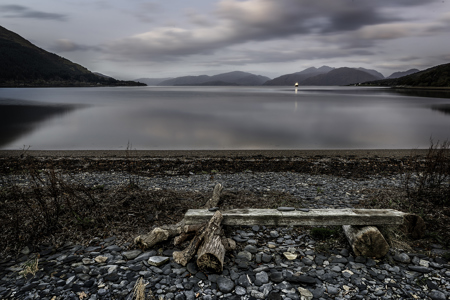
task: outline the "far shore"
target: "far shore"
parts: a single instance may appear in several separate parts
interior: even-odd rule
[[[205,157],[203,158],[226,157],[232,158],[239,157],[250,157],[254,156],[271,157],[311,157],[315,156],[334,157],[379,157],[390,157],[395,158],[411,156],[424,155],[428,152],[428,149],[346,149],[344,150],[0,150],[0,157],[14,157],[28,155],[38,157],[52,157],[56,158],[61,157],[69,158],[90,157],[102,158],[139,157],[145,158],[152,157],[158,158],[167,157]]]

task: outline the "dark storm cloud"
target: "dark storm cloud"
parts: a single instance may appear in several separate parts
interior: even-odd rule
[[[27,7],[19,5],[0,5],[0,10],[3,15],[3,17],[8,18],[29,18],[46,20],[50,20],[65,21],[67,17],[66,15],[62,14],[43,12],[31,9]]]
[[[112,58],[122,54],[132,60],[136,59],[161,62],[162,61],[181,59],[186,56],[198,54],[212,54],[221,49],[251,42],[259,42],[274,41],[294,37],[316,36],[315,41],[324,45],[328,42],[327,37],[342,35],[342,39],[333,41],[338,49],[363,48],[371,47],[375,41],[385,39],[393,39],[410,35],[409,31],[395,31],[393,35],[386,31],[383,36],[377,31],[367,31],[368,26],[378,26],[399,23],[403,21],[398,15],[393,13],[391,9],[399,9],[403,7],[428,4],[434,0],[393,1],[383,0],[378,1],[326,0],[321,1],[305,0],[249,0],[245,1],[233,0],[222,0],[218,4],[214,12],[210,14],[211,25],[198,27],[199,23],[192,23],[193,27],[175,27],[155,28],[150,31],[109,44],[108,47]],[[209,24],[206,18],[201,20],[205,24]],[[366,31],[358,34],[361,29]]]

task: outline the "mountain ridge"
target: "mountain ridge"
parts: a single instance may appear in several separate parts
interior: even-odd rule
[[[261,85],[265,82],[271,78],[264,76],[241,71],[233,71],[231,72],[223,73],[211,76],[207,75],[191,76],[186,76],[178,77],[164,81],[159,83],[158,86],[172,86],[195,85],[214,85],[214,82],[216,82],[220,85],[226,85],[224,84],[232,85],[253,86],[257,86]]]

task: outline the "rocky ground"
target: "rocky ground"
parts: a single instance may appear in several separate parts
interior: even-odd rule
[[[136,281],[143,277],[147,296],[166,299],[348,299],[447,299],[450,295],[450,269],[445,235],[431,226],[433,234],[420,241],[406,241],[403,248],[393,247],[385,258],[377,260],[355,256],[338,228],[329,228],[326,234],[319,234],[309,227],[228,227],[225,232],[238,243],[238,249],[226,254],[223,274],[214,274],[198,270],[194,262],[184,267],[172,261],[173,244],[167,242],[147,251],[137,250],[132,241],[136,235],[149,232],[154,226],[179,222],[188,208],[198,208],[205,204],[218,181],[225,186],[221,208],[270,207],[289,206],[315,208],[370,206],[400,196],[405,188],[405,174],[411,171],[411,156],[400,152],[381,155],[368,152],[343,153],[331,155],[324,153],[290,153],[281,155],[252,153],[201,155],[136,155],[132,153],[107,157],[79,155],[40,155],[31,159],[28,153],[0,154],[0,171],[2,176],[1,221],[4,229],[0,237],[3,249],[0,261],[0,299],[131,299]],[[52,180],[66,188],[61,199],[71,201],[79,219],[63,215],[51,231],[26,219],[28,207],[20,209],[9,206],[10,200],[37,199],[36,187],[52,187]],[[15,224],[20,224],[23,228],[9,230],[14,223],[6,218],[8,211],[22,214]],[[22,269],[38,261],[36,274],[24,274]],[[9,191],[7,186],[13,186],[24,193]],[[443,207],[440,211],[445,217],[448,213]],[[41,191],[55,192],[55,188]]]

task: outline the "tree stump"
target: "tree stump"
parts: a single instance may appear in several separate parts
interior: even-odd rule
[[[385,256],[389,250],[389,246],[381,233],[376,226],[359,226],[343,225],[342,227],[347,238],[356,256],[362,256],[380,258]]]

